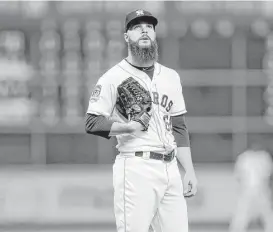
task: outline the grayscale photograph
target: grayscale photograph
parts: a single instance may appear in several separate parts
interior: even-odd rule
[[[273,232],[273,1],[105,1],[101,0],[77,1],[41,1],[0,1],[0,232]]]

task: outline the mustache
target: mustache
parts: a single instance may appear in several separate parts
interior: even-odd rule
[[[148,40],[152,41],[150,37],[148,35],[144,35],[140,37],[139,40],[144,39],[142,38],[150,39]]]

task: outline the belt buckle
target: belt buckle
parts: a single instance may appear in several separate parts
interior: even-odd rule
[[[171,153],[167,153],[163,154],[163,160],[167,162],[171,162],[173,160],[174,156],[174,151],[169,152]]]
[[[168,154],[169,153],[165,152],[161,155],[163,155],[162,159],[164,160],[162,161],[168,162]]]

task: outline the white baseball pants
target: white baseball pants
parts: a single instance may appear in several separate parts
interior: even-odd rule
[[[177,164],[176,157],[171,162],[167,162],[129,155],[119,154],[116,158],[113,168],[114,206],[117,230],[119,232],[148,232],[153,228],[155,232],[188,232],[188,222],[187,207],[185,199],[183,195],[183,188],[182,179]]]

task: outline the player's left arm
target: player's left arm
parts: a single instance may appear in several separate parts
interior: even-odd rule
[[[198,182],[196,177],[195,170],[193,165],[190,144],[189,133],[186,125],[185,118],[186,109],[182,89],[181,81],[179,75],[177,74],[175,86],[176,86],[176,90],[174,98],[174,103],[171,110],[171,114],[173,134],[175,138],[177,145],[177,158],[179,162],[183,167],[185,171],[185,175],[183,180],[184,190],[184,197],[190,197],[195,195],[197,191],[197,186]]]
[[[195,195],[197,191],[197,180],[192,160],[191,152],[189,135],[187,127],[185,122],[185,118],[184,113],[180,115],[171,117],[172,123],[173,135],[174,135],[177,146],[177,158],[180,163],[183,167],[185,171],[185,174],[183,182],[184,192],[184,196],[186,197],[190,197]]]

